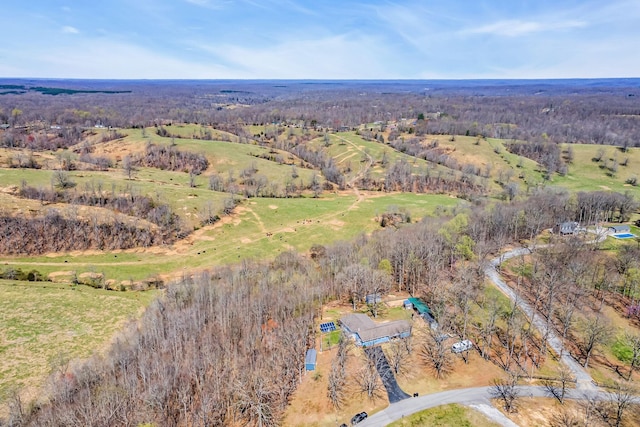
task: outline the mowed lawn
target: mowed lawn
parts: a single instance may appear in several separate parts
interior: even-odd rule
[[[62,360],[88,357],[106,347],[116,331],[120,330],[127,319],[139,316],[140,312],[155,296],[158,292],[119,292],[99,290],[83,286],[72,286],[42,282],[26,283],[0,279],[0,375],[0,403],[10,389],[23,388],[26,396],[35,397],[51,370]]]
[[[492,421],[485,415],[478,411],[468,407],[458,404],[449,404],[422,411],[402,418],[402,419],[392,423],[387,427],[420,427],[424,426],[441,427],[497,427],[501,424]]]

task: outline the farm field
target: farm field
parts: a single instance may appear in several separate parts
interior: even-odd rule
[[[109,252],[88,251],[84,253],[48,254],[43,256],[2,258],[3,268],[13,267],[25,270],[35,269],[45,274],[63,270],[73,270],[78,273],[90,271],[102,272],[106,278],[120,281],[145,279],[157,275],[178,277],[186,272],[239,261],[246,258],[267,259],[275,257],[278,253],[291,250],[305,252],[314,244],[328,244],[338,240],[348,240],[362,233],[366,233],[379,229],[379,216],[390,209],[402,207],[411,213],[413,221],[440,210],[456,206],[460,200],[442,195],[422,195],[409,193],[393,194],[370,194],[362,191],[359,196],[335,194],[316,199],[311,198],[277,199],[255,198],[240,205],[235,214],[223,218],[219,223],[199,229],[185,239],[170,246]]]
[[[3,361],[0,371],[0,396],[5,397],[12,390],[22,389],[26,396],[33,399],[42,389],[46,378],[52,371],[63,372],[68,364],[106,349],[115,333],[120,330],[126,321],[139,316],[141,312],[157,295],[157,291],[139,292],[113,292],[80,285],[76,286],[46,282],[20,282],[9,280],[0,280],[0,356]]]

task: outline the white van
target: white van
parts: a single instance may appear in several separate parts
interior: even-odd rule
[[[469,340],[463,340],[452,345],[452,352],[455,353],[461,353],[461,352],[469,350],[473,348],[473,343]]]

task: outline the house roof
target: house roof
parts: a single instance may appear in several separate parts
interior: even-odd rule
[[[352,332],[357,333],[362,342],[369,342],[380,338],[397,336],[403,333],[411,331],[411,326],[408,321],[402,320],[379,323],[375,322],[365,314],[356,313],[347,315],[340,319],[342,324],[348,328]]]

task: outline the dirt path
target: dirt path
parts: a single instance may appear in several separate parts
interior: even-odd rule
[[[264,224],[262,220],[258,214],[249,207],[245,207],[246,211],[253,215],[253,216],[256,220],[260,228],[262,233],[267,233],[267,229],[266,229]]]
[[[349,207],[349,211],[357,208],[357,207],[366,197],[360,192],[355,183],[359,178],[363,177],[368,170],[373,166],[373,158],[367,153],[354,143],[343,137],[338,135],[333,135],[337,138],[353,147],[362,154],[366,155],[367,159],[366,165],[360,167],[360,169],[346,184],[348,188],[352,189],[352,190],[356,196],[356,201]]]

